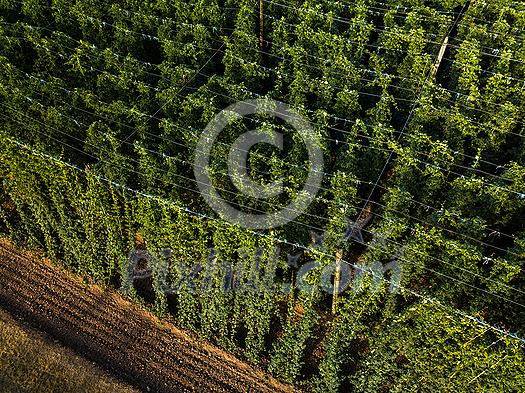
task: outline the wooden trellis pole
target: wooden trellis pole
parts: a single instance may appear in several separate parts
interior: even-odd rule
[[[336,254],[336,265],[334,281],[333,297],[332,310],[332,314],[336,314],[337,302],[337,298],[339,290],[341,274],[341,262],[343,254],[343,250],[341,248]]]
[[[433,78],[436,75],[443,57],[447,46],[448,44],[449,36],[447,35],[444,40],[444,41],[441,46],[434,68],[432,76]],[[475,0],[471,0],[467,9],[468,11],[472,6],[474,4]],[[461,17],[463,13],[458,16],[458,22]]]
[[[436,62],[434,66],[434,70],[432,76],[433,78],[436,75],[447,46],[449,37],[445,37],[444,41],[441,46]]]
[[[260,49],[263,50],[263,15],[263,0],[261,0],[259,1],[260,9]]]

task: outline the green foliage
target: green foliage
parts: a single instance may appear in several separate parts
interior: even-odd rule
[[[288,309],[283,334],[274,345],[269,368],[268,370],[286,381],[295,382],[304,363],[303,354],[309,338],[312,339],[312,330],[318,320],[318,313],[313,309],[311,301],[303,301],[290,299],[288,302]]]
[[[524,351],[514,340],[490,333],[488,329],[467,320],[452,316],[444,310],[426,302],[421,302],[390,322],[385,329],[367,335],[371,350],[366,353],[362,366],[351,379],[354,391],[375,392],[382,388],[397,392],[409,391],[417,388],[424,392],[448,390],[458,392],[475,392],[493,389],[497,390],[518,391],[524,386],[522,357]]]
[[[147,248],[163,261],[152,269],[152,277],[131,281],[129,296],[161,316],[172,315],[181,326],[268,369],[287,381],[309,384],[318,391],[502,391],[523,390],[522,350],[517,342],[453,315],[455,308],[524,336],[524,285],[525,147],[521,114],[525,109],[525,48],[518,34],[525,29],[523,6],[509,1],[496,6],[472,2],[452,29],[463,2],[414,0],[378,5],[367,0],[351,3],[334,1],[263,2],[263,39],[261,45],[259,12],[253,1],[129,1],[111,4],[89,1],[0,2],[0,230],[18,243],[40,248],[105,288],[126,277],[128,251]],[[290,104],[321,139],[325,176],[315,201],[295,222],[259,233],[222,222],[198,193],[192,164],[200,135],[212,118],[231,103],[264,96]],[[247,211],[277,211],[298,195],[308,173],[308,154],[300,135],[282,120],[271,124],[270,116],[259,114],[237,120],[222,131],[213,148],[209,168],[215,185],[228,202]],[[370,274],[362,275],[362,292],[348,290],[339,296],[337,314],[329,318],[331,297],[328,293],[298,294],[297,287],[285,298],[279,290],[258,292],[295,277],[293,268],[285,264],[286,256],[299,254],[296,244],[309,247],[313,232],[329,231],[324,246],[304,251],[298,266],[313,258],[326,267],[343,244],[346,218],[356,219],[365,205],[373,219],[361,232],[368,249],[353,240],[346,242],[342,260],[366,269],[396,260],[403,268],[400,294],[392,294]],[[284,151],[262,143],[250,149],[248,175],[265,184],[284,177],[284,194],[259,202],[240,194],[227,175],[228,148],[243,132],[262,127],[284,133]],[[187,286],[178,294],[165,294],[160,282],[170,286],[197,262],[207,266],[195,276],[196,292]],[[449,32],[447,49],[437,74],[430,78],[441,45]],[[264,276],[271,268],[270,251],[280,246],[275,279]],[[322,359],[309,359],[315,339],[322,342]],[[422,296],[443,301],[444,310],[416,300]],[[234,271],[235,288],[224,288],[229,263]],[[205,263],[211,247],[219,249],[215,268]],[[319,286],[319,268],[307,280]],[[160,251],[169,246],[174,254],[163,259]]]

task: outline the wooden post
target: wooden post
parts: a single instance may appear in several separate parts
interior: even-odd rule
[[[441,61],[448,43],[449,36],[447,35],[444,40],[440,49],[437,60],[434,66],[434,69],[432,77],[435,77],[439,68]],[[471,0],[467,9],[467,11],[471,8],[475,1],[476,0]],[[459,14],[461,15],[458,15],[457,21],[459,21],[463,13]]]
[[[336,254],[336,265],[334,281],[333,297],[332,310],[332,314],[336,314],[337,302],[337,298],[339,290],[341,274],[341,262],[343,254],[343,250],[341,248]]]
[[[263,0],[261,0],[259,1],[260,9],[260,49],[262,52],[263,48],[263,16],[264,18],[263,11]]]
[[[441,46],[436,62],[434,66],[434,69],[432,77],[435,77],[439,68],[441,61],[447,46],[449,37],[447,37],[449,36],[445,37],[444,41]]]

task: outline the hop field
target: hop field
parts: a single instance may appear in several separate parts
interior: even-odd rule
[[[510,1],[368,1],[289,0],[103,1],[0,1],[0,224],[0,230],[17,244],[37,248],[105,288],[126,288],[122,292],[160,317],[173,318],[179,326],[308,392],[489,391],[519,392],[525,390],[523,363],[525,336],[525,131],[525,3]],[[256,218],[265,213],[280,225],[243,225],[240,217]],[[286,223],[277,220],[295,201],[309,201]],[[256,101],[264,108],[240,115],[229,108]],[[127,261],[131,250],[148,250],[156,258]],[[209,133],[216,119],[228,120],[219,134]],[[321,179],[311,193],[311,179]],[[198,179],[210,179],[209,189]],[[275,261],[272,250],[281,250]]]

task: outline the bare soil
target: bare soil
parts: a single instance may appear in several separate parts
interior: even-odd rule
[[[125,299],[122,295],[114,290],[103,291],[95,285],[85,285],[81,279],[74,279],[64,271],[52,266],[47,261],[14,249],[7,240],[0,240],[0,306],[18,320],[23,320],[98,365],[111,374],[145,392],[293,392],[293,387],[278,380],[263,371],[240,360],[234,356],[209,344],[198,342],[172,324],[160,321],[150,313]]]
[[[92,362],[80,356],[45,333],[31,327],[24,323],[13,318],[0,307],[0,393],[46,393],[57,392],[80,393],[141,393],[120,379],[115,378]]]

